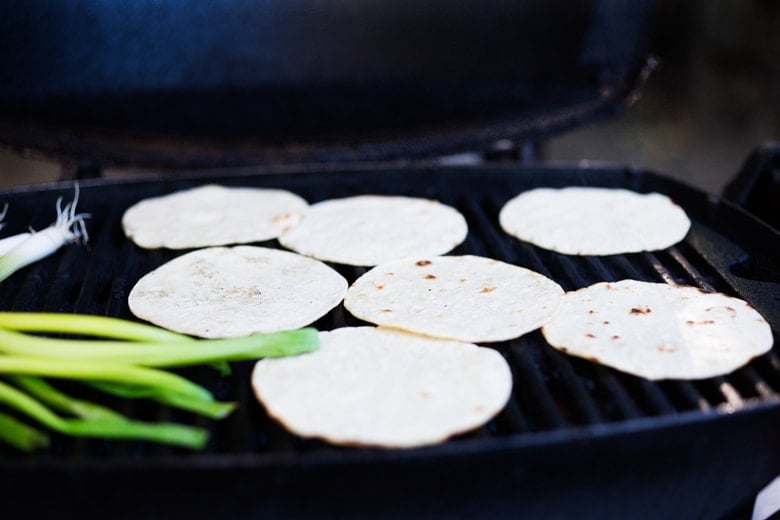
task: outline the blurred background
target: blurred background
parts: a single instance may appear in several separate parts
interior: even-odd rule
[[[713,193],[718,193],[739,168],[751,149],[762,142],[780,139],[780,2],[772,0],[698,0],[683,2],[663,0],[659,3],[650,50],[661,59],[661,68],[650,79],[641,99],[621,117],[553,139],[548,148],[549,157],[565,159],[601,159],[639,166],[675,177]]]
[[[725,184],[733,177],[750,151],[762,142],[780,139],[780,2],[773,0],[696,0],[688,1],[658,0],[655,24],[649,51],[660,58],[661,66],[650,78],[639,100],[623,114],[558,136],[545,143],[543,150],[545,159],[556,161],[608,161],[644,168],[679,179],[711,193],[720,193]],[[0,187],[48,182],[57,179],[62,171],[60,165],[38,157],[23,157],[0,147]],[[107,176],[144,175],[143,171],[107,171]]]

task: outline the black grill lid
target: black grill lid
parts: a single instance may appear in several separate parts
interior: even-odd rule
[[[159,516],[249,515],[350,517],[459,516],[555,518],[718,518],[754,494],[780,471],[780,361],[776,348],[730,375],[698,381],[647,381],[549,349],[538,331],[494,346],[510,362],[515,384],[512,398],[503,412],[483,428],[438,446],[412,450],[382,451],[338,448],[293,436],[268,417],[254,399],[248,382],[252,363],[237,363],[232,378],[222,379],[206,366],[185,370],[185,374],[211,388],[219,398],[239,401],[239,410],[226,421],[212,422],[146,403],[120,403],[126,413],[138,417],[198,421],[211,429],[214,438],[202,455],[143,443],[76,440],[58,437],[50,451],[26,457],[0,448],[0,489],[5,490],[4,513],[46,512],[49,503],[67,503],[73,514],[139,516],[153,506]],[[206,182],[288,188],[313,201],[362,193],[403,194],[434,198],[456,207],[466,216],[470,230],[466,242],[454,252],[489,256],[535,269],[571,290],[599,281],[627,278],[688,284],[744,297],[768,319],[777,338],[780,325],[780,235],[736,207],[663,177],[617,168],[527,168],[509,167],[390,169],[377,167],[260,175],[274,170],[222,170],[211,176],[184,174],[137,182],[102,180],[83,181],[80,209],[92,213],[90,248],[71,246],[0,283],[0,308],[23,310],[69,311],[130,317],[125,296],[139,277],[180,252],[139,249],[124,237],[119,224],[124,209],[137,200]],[[666,193],[686,209],[694,223],[684,242],[660,252],[600,257],[572,257],[543,250],[507,236],[498,228],[497,213],[504,202],[518,192],[538,186],[595,185]],[[0,202],[9,201],[9,232],[47,225],[56,196],[73,193],[69,184],[5,192]],[[360,323],[339,307],[314,325],[323,330]],[[363,270],[339,265],[338,269],[351,281]]]
[[[621,109],[630,99],[646,67],[645,47],[651,15],[651,0],[506,1],[358,1],[322,2],[314,0],[191,2],[180,0],[143,0],[113,4],[81,0],[61,3],[34,0],[0,3],[0,143],[103,165],[178,166],[193,167],[287,161],[408,158],[482,148],[501,138],[537,138]]]

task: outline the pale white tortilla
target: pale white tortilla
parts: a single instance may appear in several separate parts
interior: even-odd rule
[[[627,190],[589,187],[569,187],[561,189],[541,188],[523,192],[507,202],[499,212],[499,222],[504,231],[515,237],[549,250],[572,255],[611,255],[665,249],[683,240],[690,227],[690,221],[683,209],[675,204],[666,196],[658,193],[642,194]]]
[[[141,247],[179,249],[257,242],[276,238],[287,229],[298,222],[301,214],[308,205],[306,201],[297,195],[285,190],[243,187],[227,187],[211,184],[143,200],[128,208],[123,216],[122,225],[126,236]]]
[[[467,234],[467,224],[464,217],[455,209],[434,200],[399,196],[363,195],[339,199],[328,200],[311,205],[306,211],[302,220],[279,238],[280,243],[290,249],[322,260],[350,265],[371,266],[384,262],[413,256],[446,254],[462,242]]]
[[[128,301],[131,312],[138,317],[170,330],[208,338],[244,336],[250,334],[294,329],[311,324],[340,303],[347,289],[347,281],[333,269],[319,261],[290,252],[251,246],[237,246],[230,248],[216,247],[197,250],[177,257],[141,278],[130,292]]]
[[[370,327],[354,327],[319,333],[320,347],[317,351],[299,356],[260,360],[252,373],[252,383],[256,396],[271,416],[297,435],[322,439],[335,444],[396,448],[420,446],[441,442],[452,436],[481,426],[501,411],[510,397],[512,386],[511,370],[503,357],[495,350],[466,343],[427,338],[394,330]]]
[[[631,280],[624,280],[616,283],[601,283],[566,294],[556,316],[542,327],[543,335],[553,347],[572,355],[586,358],[647,379],[698,379],[728,374],[770,349],[773,343],[771,329],[761,315],[742,300],[719,293],[706,293],[697,288]]]
[[[534,271],[488,258],[467,255],[417,258],[385,263],[375,267],[356,280],[349,289],[344,301],[345,307],[355,316],[371,323],[405,330],[429,336],[473,342],[491,342],[511,339],[536,329],[553,316],[564,292],[557,283]]]

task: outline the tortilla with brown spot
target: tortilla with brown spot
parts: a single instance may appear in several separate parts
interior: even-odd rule
[[[600,283],[566,294],[556,316],[541,328],[549,344],[565,353],[587,359],[598,359],[600,363],[648,379],[700,379],[728,374],[772,348],[773,340],[770,326],[755,310],[742,300],[719,293],[705,293],[698,288],[629,280],[611,283]],[[592,320],[592,314],[599,314],[600,320]]]
[[[353,283],[346,295],[344,305],[354,316],[375,324],[410,331],[429,336],[473,342],[491,342],[511,339],[536,329],[552,317],[556,310],[563,292],[559,285],[543,275],[524,268],[484,257],[465,255],[406,259],[378,266],[368,271]],[[382,291],[376,291],[376,283],[384,287]]]

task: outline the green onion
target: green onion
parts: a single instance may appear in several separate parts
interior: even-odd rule
[[[236,404],[232,402],[206,402],[179,394],[175,394],[150,387],[140,387],[103,381],[83,381],[88,385],[109,394],[128,399],[150,399],[160,403],[184,410],[190,411],[214,419],[221,419],[230,414],[235,409]]]
[[[73,436],[145,440],[197,449],[203,448],[208,440],[208,432],[201,428],[171,423],[148,423],[139,421],[123,420],[100,420],[64,419],[58,416],[30,396],[10,386],[0,382],[0,402],[19,411],[34,419],[49,428],[57,432]]]
[[[125,417],[105,407],[93,403],[68,396],[52,386],[42,379],[36,376],[18,376],[8,377],[13,383],[44,404],[55,410],[86,419],[107,420],[125,420]]]
[[[198,340],[168,341],[164,343],[109,341],[76,341],[64,339],[38,337],[0,329],[0,351],[8,355],[19,355],[52,359],[83,359],[106,362],[159,367],[170,367],[208,363],[216,361],[230,361],[284,356],[310,352],[318,347],[317,331],[311,327],[297,330],[265,334],[258,334],[237,338]]]
[[[106,362],[79,360],[51,359],[16,356],[0,356],[0,373],[11,374],[22,374],[71,379],[87,379],[156,387],[174,394],[178,394],[205,402],[213,402],[213,397],[209,391],[177,375],[159,370],[142,367]]]
[[[57,216],[56,221],[51,225],[43,230],[31,233],[12,247],[0,257],[0,281],[4,280],[19,270],[52,254],[66,244],[74,242],[86,242],[88,237],[84,221],[89,215],[76,213],[79,192],[77,184],[73,201],[62,207],[62,198],[58,199],[56,204]],[[7,242],[20,237],[8,237]]]
[[[0,255],[4,255],[26,240],[31,236],[31,232],[25,232],[0,239]]]
[[[0,239],[0,255],[4,255],[29,237],[32,233],[26,232],[22,233]],[[0,229],[5,228],[5,223],[1,221],[5,218],[8,208],[8,204],[6,203],[3,208],[2,212],[0,212]]]
[[[45,378],[70,379],[122,398],[144,398],[214,419],[225,418],[237,405],[231,402],[218,402],[208,390],[176,374],[164,371],[159,368],[209,363],[229,370],[228,361],[245,360],[301,354],[318,349],[318,332],[312,328],[226,339],[196,339],[152,326],[109,317],[71,314],[0,312],[0,373],[17,386],[0,383],[0,403],[27,415],[50,429],[67,435],[146,440],[198,449],[203,447],[208,439],[204,429],[173,423],[149,423],[132,420],[103,406],[71,397],[51,385]],[[45,446],[49,439],[44,434],[9,416],[0,415],[0,440],[25,451]],[[31,333],[51,333],[89,337],[89,339],[38,336]],[[59,417],[54,411],[66,414],[68,418]],[[65,212],[73,213],[72,207],[66,207]]]
[[[6,414],[0,412],[0,440],[22,451],[29,452],[49,446],[49,438],[46,434],[27,425]]]
[[[18,331],[70,334],[136,341],[160,342],[175,341],[196,341],[188,336],[157,327],[112,317],[71,313],[19,312],[0,312],[0,328]]]
[[[88,380],[83,380],[85,384],[109,394],[128,399],[134,399],[153,398],[156,392],[154,388],[106,381]]]

